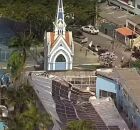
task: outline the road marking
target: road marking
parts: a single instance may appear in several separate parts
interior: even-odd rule
[[[108,12],[110,13],[106,13],[109,14],[114,14],[114,12]]]

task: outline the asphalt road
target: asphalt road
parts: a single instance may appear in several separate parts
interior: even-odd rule
[[[92,44],[101,46],[102,49],[107,49],[111,52],[114,52],[117,57],[118,57],[114,63],[114,66],[120,66],[121,64],[121,60],[123,56],[124,58],[125,63],[126,61],[130,60],[131,54],[131,52],[126,52],[124,51],[126,47],[124,44],[114,40],[114,46],[113,44],[112,46],[111,42],[113,39],[110,37],[104,34],[100,33],[97,35],[92,35],[87,33],[83,33],[87,38],[88,36],[88,43],[85,44],[85,45],[87,48],[89,44],[92,40],[93,42],[94,43]]]

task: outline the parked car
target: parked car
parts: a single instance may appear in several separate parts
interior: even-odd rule
[[[81,27],[83,31],[93,34],[98,34],[99,32],[99,30],[95,27],[91,25],[87,25],[89,26],[83,26]]]
[[[81,28],[81,26],[73,25],[74,26],[69,26],[68,30],[71,30],[72,32],[74,41],[79,43],[82,44],[87,43],[88,42],[88,38],[83,35],[83,33],[80,28]]]
[[[38,61],[36,65],[34,67],[35,70],[43,70],[44,66],[44,61]]]

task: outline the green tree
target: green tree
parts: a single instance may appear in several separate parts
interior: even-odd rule
[[[12,37],[9,47],[14,49],[14,50],[10,57],[8,61],[8,68],[10,71],[14,79],[19,79],[22,72],[23,72],[25,63],[27,58],[27,53],[36,61],[37,61],[37,57],[31,52],[33,51],[30,51],[30,47],[33,45],[34,46],[38,45],[41,43],[35,38],[34,38],[32,34],[27,35],[27,36],[24,34],[20,35],[20,34],[15,37],[13,39]]]
[[[96,130],[95,124],[93,122],[84,120],[74,120],[76,121],[72,121],[68,123],[66,130]]]
[[[130,61],[130,63],[128,63],[132,66],[130,67],[134,67],[140,69],[140,60],[136,60],[135,62]]]
[[[11,39],[11,42],[9,46],[10,48],[14,48],[16,51],[20,51],[23,56],[24,59],[23,60],[24,64],[25,63],[27,56],[27,52],[31,50],[30,49],[31,45],[36,45],[40,43],[36,38],[33,38],[35,37],[31,34],[26,35],[25,32],[24,34],[20,34],[15,37]]]
[[[41,127],[45,129],[49,128],[52,124],[52,121],[50,117],[46,112],[44,114],[41,110],[40,112],[39,109],[36,105],[38,103],[36,97],[36,95],[34,91],[31,86],[22,84],[19,88],[19,89],[15,91],[14,89],[10,90],[8,90],[8,97],[9,101],[7,102],[9,106],[9,103],[14,105],[15,110],[11,117],[9,121],[9,125],[8,125],[10,129],[8,130],[19,130],[17,129],[24,130],[34,130],[36,128]]]
[[[14,79],[18,78],[21,74],[22,69],[23,71],[24,63],[24,56],[19,52],[21,51],[14,51],[11,55],[8,61],[7,67],[11,74]]]

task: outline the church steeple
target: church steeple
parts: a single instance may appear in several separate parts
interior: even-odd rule
[[[55,28],[55,32],[56,36],[61,35],[65,36],[65,30],[66,26],[64,18],[64,11],[63,4],[63,0],[58,0],[57,12],[56,17],[55,24],[54,22]]]
[[[57,15],[57,21],[61,19],[62,20],[64,20],[64,15],[63,2],[62,0],[58,0]]]

